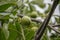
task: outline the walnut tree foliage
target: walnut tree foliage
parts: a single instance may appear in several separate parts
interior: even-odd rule
[[[35,35],[38,29],[41,25],[46,17],[50,11],[52,5],[48,3],[46,4],[44,2],[44,0],[0,0],[0,40],[34,40]],[[41,40],[60,40],[60,34],[59,34],[52,29],[48,26],[47,25],[46,31],[45,29],[44,35],[43,35]],[[56,25],[60,25],[60,19],[60,15],[57,15],[53,14],[52,17],[53,18],[55,19],[51,19],[49,22],[49,25]],[[36,6],[37,6],[41,9],[44,9],[46,6],[47,4],[48,6],[48,7],[43,13],[37,10]],[[59,29],[60,26],[59,27],[55,26],[57,27],[53,27],[55,28],[53,29],[60,30],[60,27]],[[60,6],[60,2],[58,5]],[[60,8],[59,6],[59,10],[60,12]],[[55,20],[55,22],[51,22],[54,21]]]

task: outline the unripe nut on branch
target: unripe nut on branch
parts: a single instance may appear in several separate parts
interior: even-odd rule
[[[35,18],[38,16],[37,12],[33,11],[30,15],[30,17]]]
[[[26,16],[24,16],[23,18],[22,16],[21,23],[23,25],[30,25],[31,21],[30,17]]]

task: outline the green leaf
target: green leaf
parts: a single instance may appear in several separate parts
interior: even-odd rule
[[[59,18],[55,17],[56,22],[59,24],[60,24],[60,18],[58,17]]]
[[[27,29],[25,31],[25,36],[26,40],[32,40],[34,37],[35,32],[34,31],[30,29],[31,30]]]
[[[1,20],[4,24],[4,22],[8,22],[10,17],[9,16],[9,15],[4,16],[0,15],[0,22]]]
[[[20,35],[21,31],[20,23],[16,22],[16,25],[15,23],[18,33],[19,31],[18,35],[18,39],[21,40],[22,39],[22,35],[21,34]]]
[[[30,3],[35,4],[37,4],[39,7],[44,8],[46,6],[43,2],[45,1],[43,0],[34,0]]]
[[[0,40],[6,40],[5,36],[1,28],[0,29]]]
[[[43,18],[45,18],[47,15],[43,13],[40,13],[39,16]]]
[[[31,12],[36,10],[34,6],[30,3],[29,2],[29,7]]]
[[[49,3],[49,6],[47,10],[45,10],[45,13],[48,13],[51,9],[51,5]]]
[[[42,4],[44,0],[34,0],[30,3],[37,4]]]
[[[5,23],[4,22],[3,27],[2,29],[6,39],[7,40],[9,36],[8,26],[9,25]]]
[[[7,3],[7,4],[0,5],[0,12],[3,12],[11,6],[16,4],[11,3]]]
[[[15,25],[12,23],[10,23],[9,26],[9,36],[8,40],[15,40],[17,36],[17,31],[15,30],[17,30]]]
[[[14,9],[12,12],[13,15],[16,15],[17,11],[17,9]]]

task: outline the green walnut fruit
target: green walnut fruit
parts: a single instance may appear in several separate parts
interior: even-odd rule
[[[30,25],[31,21],[30,17],[26,16],[24,16],[21,20],[21,24],[24,25]]]
[[[44,8],[46,5],[42,3],[43,4],[38,5],[42,8]]]
[[[31,28],[34,32],[35,31],[39,28],[37,27],[35,27],[35,26]]]
[[[36,14],[38,13],[34,11],[29,15],[33,18],[36,18],[38,14]]]

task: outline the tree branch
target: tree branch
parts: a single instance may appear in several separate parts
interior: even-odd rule
[[[60,25],[54,25],[48,24],[49,28],[50,28],[55,31],[55,32],[60,34],[60,31],[59,31],[53,28],[56,27],[60,27]],[[42,20],[37,20],[33,18],[31,18],[31,22],[32,21],[39,23],[43,23]],[[21,14],[17,15],[17,16],[22,18],[24,15]]]
[[[35,37],[35,40],[40,40],[46,28],[46,27],[48,24],[53,13],[59,1],[60,0],[54,0],[53,5],[50,12],[44,21],[41,26],[38,30]]]

